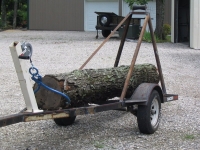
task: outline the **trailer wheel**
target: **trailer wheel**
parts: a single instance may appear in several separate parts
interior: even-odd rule
[[[111,32],[111,30],[102,30],[102,36],[106,38],[107,37],[108,37]]]
[[[58,118],[54,119],[54,121],[57,125],[62,126],[67,126],[73,124],[76,118],[76,116],[72,117],[62,118]]]
[[[147,105],[138,105],[137,118],[138,126],[141,133],[148,134],[153,134],[158,128],[160,120],[161,114],[161,99],[159,93],[155,90],[153,90],[148,101]]]

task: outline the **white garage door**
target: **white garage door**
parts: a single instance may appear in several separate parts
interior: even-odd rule
[[[156,4],[155,0],[151,1],[149,1],[147,5],[147,12],[150,12],[150,17],[151,15],[153,28],[155,31],[156,23]],[[127,3],[123,2],[123,16],[125,16],[130,12],[130,8],[129,8]],[[133,18],[141,18],[145,17],[145,15],[133,15]],[[141,19],[141,26],[142,26],[144,22],[144,18],[142,21]],[[147,31],[149,30],[147,25]]]
[[[119,6],[118,4],[118,0],[85,0],[84,13],[84,30],[87,31],[96,31],[96,28],[95,28],[97,21],[97,14],[93,12],[96,12],[94,11],[105,12],[114,12],[112,13],[118,14]]]

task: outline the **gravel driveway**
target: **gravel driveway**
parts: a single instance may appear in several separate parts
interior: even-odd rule
[[[119,150],[130,150],[134,149],[145,150],[149,149],[154,150],[200,150],[200,82],[200,50],[190,49],[186,44],[160,43],[157,44],[161,61],[167,92],[171,94],[179,94],[179,101],[162,104],[162,116],[159,128],[153,135],[145,135],[140,133],[137,126],[137,118],[129,113],[121,111],[114,111],[103,112],[92,115],[77,116],[75,123],[71,126],[67,127],[58,127],[52,120],[48,120],[25,123],[20,123],[0,128],[0,150],[49,150],[93,150],[97,149],[110,150],[116,149]],[[33,56],[32,58],[34,66],[38,68],[41,75],[65,72],[68,72],[79,68],[93,51],[101,44],[104,38],[100,36],[99,39],[95,39],[96,32],[76,32],[31,31],[9,30],[0,32],[0,116],[17,113],[25,107],[25,105],[12,60],[9,49],[9,45],[15,41],[26,41],[31,43],[33,47]],[[117,33],[104,46],[85,68],[99,68],[112,67],[116,56],[119,45],[119,39]],[[155,64],[155,62],[152,45],[148,43],[142,43],[138,58],[136,63],[150,63]],[[136,41],[130,41],[125,43],[124,50],[122,55],[120,64],[129,65],[133,55],[132,55],[136,45]]]

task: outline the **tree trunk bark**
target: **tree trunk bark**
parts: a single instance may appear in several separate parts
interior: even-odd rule
[[[69,73],[65,73],[56,75],[48,75],[44,76],[42,80],[44,84],[57,90],[62,92],[67,95],[68,95],[71,100],[70,106],[65,105],[66,100],[61,96],[45,89],[45,88],[41,87],[39,91],[35,95],[37,103],[39,108],[46,110],[53,110],[61,108],[72,107],[78,107],[87,105],[89,103],[95,103],[97,104],[105,101],[111,98],[118,97],[120,96],[122,91],[127,74],[130,67],[128,66],[120,66],[120,67],[101,69],[93,69],[75,70]],[[134,69],[129,85],[126,95],[126,98],[130,98],[134,91],[140,84],[145,82],[150,83],[159,83],[159,76],[157,70],[155,66],[151,64],[143,64],[141,65],[135,65]],[[36,85],[34,85],[34,89],[36,89]]]
[[[156,0],[156,25],[155,34],[159,39],[163,40],[165,38],[163,34],[163,30],[164,18],[164,12],[165,0]]]
[[[2,23],[2,27],[5,28],[7,27],[6,12],[6,3],[5,5],[6,0],[2,0],[1,3],[1,17]]]
[[[13,29],[17,28],[16,27],[17,17],[17,11],[18,7],[17,9],[18,4],[18,0],[14,0],[14,9],[13,22]]]

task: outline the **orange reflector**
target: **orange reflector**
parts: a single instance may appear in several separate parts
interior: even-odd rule
[[[179,100],[178,99],[178,95],[167,95],[167,101]]]
[[[176,95],[172,96],[175,98],[172,99],[177,100],[178,100],[178,95]]]

